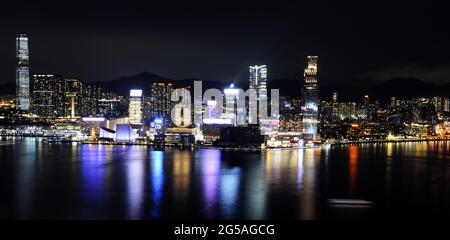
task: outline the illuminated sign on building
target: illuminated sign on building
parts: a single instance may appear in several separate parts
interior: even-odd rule
[[[142,97],[142,90],[137,89],[134,89],[130,90],[130,97]]]
[[[104,117],[84,117],[83,116],[82,121],[87,122],[102,122],[106,120]]]

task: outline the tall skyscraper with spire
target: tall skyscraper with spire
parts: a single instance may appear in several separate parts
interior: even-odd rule
[[[307,66],[304,71],[304,85],[302,91],[302,95],[303,105],[302,109],[303,117],[302,126],[303,124],[303,135],[304,139],[311,140],[316,138],[318,133],[319,115],[318,110],[319,102],[318,79],[318,56],[307,56]]]
[[[30,109],[30,91],[29,55],[28,38],[28,34],[24,33],[18,33],[16,36],[16,109],[20,111],[24,111],[28,112]]]

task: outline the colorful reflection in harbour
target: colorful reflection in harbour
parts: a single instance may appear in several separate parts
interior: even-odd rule
[[[104,199],[105,183],[105,156],[106,158],[105,150],[105,146],[85,145],[81,145],[79,151],[80,164],[81,176],[81,188],[80,195],[82,203],[86,205],[86,208],[81,209],[81,215],[90,215],[95,216],[99,208],[101,208],[102,202],[106,200]]]
[[[349,182],[350,190],[353,191],[356,189],[357,182],[358,154],[359,154],[358,151],[359,150],[358,146],[354,145],[351,145],[349,148]]]
[[[151,162],[150,167],[151,175],[150,179],[152,200],[151,203],[151,218],[160,218],[161,201],[163,196],[164,188],[164,151],[150,151],[149,153]]]
[[[256,152],[244,152],[203,149],[193,151],[167,148],[158,150],[141,146],[113,146],[70,144],[44,144],[34,140],[15,139],[9,144],[0,145],[1,163],[0,174],[1,178],[0,187],[4,200],[0,204],[0,218],[39,219],[311,219],[344,218],[355,211],[347,209],[333,209],[328,206],[327,198],[346,198],[367,199],[377,203],[372,210],[358,213],[358,218],[370,218],[376,216],[448,216],[450,207],[450,159],[448,155],[450,144],[445,142],[369,144],[335,146],[319,149],[271,150]]]
[[[214,217],[214,209],[216,208],[218,199],[219,185],[221,167],[220,152],[219,150],[206,149],[206,150],[195,153],[201,156],[201,170],[203,194],[203,202],[204,212],[207,218],[211,218]]]

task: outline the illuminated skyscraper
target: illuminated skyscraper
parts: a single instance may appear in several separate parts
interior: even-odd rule
[[[158,82],[152,84],[150,90],[150,95],[148,101],[146,112],[147,117],[152,118],[161,118],[166,126],[170,123],[171,119],[171,110],[173,105],[171,100],[171,96],[173,89],[173,84],[171,83]]]
[[[66,93],[67,85],[66,80],[62,76],[58,77],[55,76],[55,100],[56,116],[61,117],[65,117],[69,115],[70,111],[67,106],[66,97]]]
[[[172,123],[177,126],[182,127],[187,127],[191,125],[192,123],[192,110],[189,105],[189,107],[183,106],[177,101],[174,101],[176,102],[172,102],[175,104],[173,108],[173,113],[171,113],[172,119]],[[175,92],[181,100],[182,101],[185,99],[189,99],[190,97],[190,86],[186,86],[188,87],[177,89],[178,90],[184,89],[182,90],[184,91],[176,92]]]
[[[249,79],[250,83],[249,88],[255,90],[257,94],[257,99],[249,98],[249,113],[256,111],[258,117],[254,120],[250,113],[249,116],[248,122],[252,124],[256,124],[260,122],[259,120],[261,114],[259,110],[259,106],[261,101],[267,100],[267,65],[255,65],[249,67]],[[252,106],[256,106],[257,109],[253,109]],[[254,104],[255,99],[257,103]]]
[[[142,125],[142,120],[143,116],[142,111],[143,113],[143,97],[142,90],[137,89],[133,89],[131,90],[130,90],[129,111],[129,123],[133,125]]]
[[[127,102],[123,96],[120,96],[113,93],[107,92],[102,92],[102,97],[98,101],[98,113],[108,119],[111,119],[125,117],[129,107]]]
[[[32,112],[37,115],[43,117],[55,117],[57,113],[56,106],[55,102],[57,101],[56,92],[56,83],[55,76],[51,74],[40,74],[36,75],[33,75],[33,92],[32,97],[33,101],[32,108]]]
[[[230,119],[233,125],[238,126],[236,125],[241,125],[245,124],[245,105],[243,102],[239,102],[239,89],[235,88],[234,89],[234,84],[231,84],[229,88],[224,89],[225,97],[225,115],[224,113],[225,118]]]
[[[334,103],[338,101],[338,93],[337,92],[333,92],[332,95],[332,102]]]
[[[434,105],[437,112],[448,112],[449,110],[449,99],[445,97],[434,97],[433,100]]]
[[[95,85],[84,85],[83,89],[82,108],[82,115],[85,116],[94,116],[98,114],[99,112],[99,107],[98,105],[99,101],[102,97],[102,89],[99,87]]]
[[[307,66],[304,71],[304,84],[302,93],[303,101],[303,106],[302,110],[303,114],[303,119],[302,123],[303,125],[303,135],[305,139],[315,139],[317,136],[319,119],[318,108],[319,104],[318,79],[317,70],[318,72],[318,66],[317,64],[318,60],[318,56],[308,56],[307,61],[308,59]]]
[[[339,115],[339,109],[340,103],[338,101],[338,94],[337,92],[333,92],[332,95],[332,100],[331,105],[332,109],[331,118],[331,122],[336,122],[340,118]]]
[[[22,111],[29,111],[30,107],[30,91],[29,68],[29,59],[28,36],[26,33],[20,33],[16,35],[16,109]]]

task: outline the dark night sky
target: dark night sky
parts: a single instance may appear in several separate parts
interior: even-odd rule
[[[371,80],[383,80],[393,77],[416,77],[429,82],[450,82],[450,17],[446,6],[432,1],[428,1],[416,4],[409,1],[401,3],[374,1],[370,4],[362,0],[358,3],[339,1],[305,3],[281,1],[207,1],[93,1],[89,2],[73,1],[66,3],[59,1],[17,1],[0,9],[0,82],[15,81],[15,33],[21,31],[30,33],[31,69],[33,73],[59,73],[78,77],[86,81],[103,81],[147,71],[174,79],[195,78],[224,81],[246,80],[248,75],[248,65],[264,63],[268,65],[270,78],[300,78],[307,54],[319,55],[320,81],[330,85],[346,83],[364,84]]]

